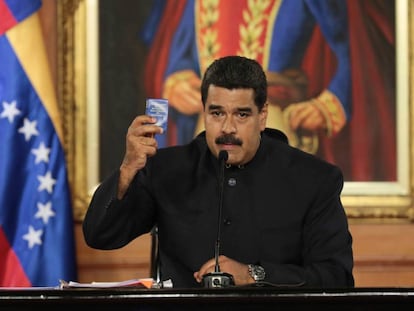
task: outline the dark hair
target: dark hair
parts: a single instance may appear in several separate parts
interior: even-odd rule
[[[254,60],[245,57],[237,56],[228,56],[215,60],[207,69],[202,80],[201,91],[201,97],[203,105],[206,103],[208,90],[211,84],[229,89],[245,88],[249,89],[252,88],[254,92],[254,101],[260,112],[261,111],[267,99],[267,82],[265,74],[260,64]]]

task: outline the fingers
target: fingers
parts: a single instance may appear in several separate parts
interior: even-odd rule
[[[145,166],[148,157],[155,155],[158,147],[157,142],[155,138],[155,134],[162,134],[163,131],[161,127],[154,125],[156,121],[155,119],[145,115],[135,118],[128,129],[126,137],[126,150],[121,167],[131,175],[135,175],[136,172]]]
[[[236,261],[225,256],[221,255],[219,258],[220,271],[227,273],[233,276],[236,285],[242,285],[247,284],[255,282],[250,276],[247,265]],[[197,282],[202,282],[202,279],[205,274],[210,273],[215,271],[215,260],[214,258],[207,261],[200,269],[200,270],[194,273],[194,277]]]
[[[155,138],[155,134],[162,134],[162,128],[158,126],[154,125],[155,119],[144,115],[145,116],[140,116],[134,119],[129,128],[126,137],[126,153],[124,159],[124,164],[129,166],[132,164],[138,168],[145,166],[146,158],[155,154],[157,149],[157,142]]]
[[[185,93],[181,93],[181,97],[179,100],[181,104],[177,109],[184,114],[188,115],[192,115],[196,113],[200,113],[202,111],[202,107],[203,107],[200,99],[199,92],[194,92],[190,91]]]
[[[214,272],[215,268],[215,258],[211,259],[204,264],[202,266],[199,270],[194,273],[194,277],[199,284],[202,280],[203,275],[207,274],[208,273]]]
[[[155,124],[157,120],[154,118],[146,115],[142,115],[135,118],[128,129],[128,134],[132,134],[136,136],[153,136],[156,134],[162,134],[164,130],[160,127],[153,124]]]
[[[135,135],[134,131],[130,131],[132,132],[128,132],[126,141],[127,147],[125,158],[130,162],[135,160],[140,161],[146,160],[147,156],[152,156],[156,153],[157,149],[157,142],[153,136],[141,136]]]
[[[300,128],[309,131],[315,131],[322,130],[326,128],[326,121],[324,116],[320,110],[314,105],[308,102],[303,103],[295,104],[291,111],[289,120],[291,128],[294,130],[296,130]]]
[[[171,88],[169,96],[169,100],[170,104],[180,112],[187,115],[191,115],[202,111],[202,105],[200,97],[200,81],[191,81],[183,80],[178,82]]]

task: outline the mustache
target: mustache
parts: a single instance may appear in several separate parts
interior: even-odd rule
[[[241,146],[243,141],[234,136],[230,134],[226,134],[224,135],[220,136],[216,138],[215,143],[218,144],[230,144],[237,145]]]

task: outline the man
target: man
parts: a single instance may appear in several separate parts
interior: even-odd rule
[[[162,129],[152,123],[156,121],[148,116],[138,116],[128,129],[125,156],[120,168],[105,180],[96,191],[86,215],[83,228],[86,241],[92,248],[111,249],[122,247],[137,237],[148,232],[157,224],[158,230],[162,280],[171,279],[175,287],[199,287],[204,275],[215,271],[215,248],[219,219],[221,224],[219,265],[222,272],[232,275],[236,285],[254,284],[257,280],[279,285],[297,285],[325,287],[345,287],[354,285],[352,273],[353,264],[352,241],[340,196],[343,184],[342,174],[338,168],[288,145],[286,138],[280,131],[265,128],[267,113],[267,85],[265,75],[260,65],[254,60],[237,56],[227,56],[213,62],[204,75],[201,90],[204,113],[205,131],[187,145],[158,149],[154,135],[162,134]],[[222,163],[217,159],[221,150],[227,151],[228,157],[224,169],[224,184],[220,186]],[[221,201],[218,194],[223,186]],[[219,214],[220,201],[223,210]]]

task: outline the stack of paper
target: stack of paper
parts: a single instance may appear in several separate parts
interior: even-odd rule
[[[128,287],[133,287],[152,288],[155,281],[151,278],[144,278],[142,279],[132,279],[119,282],[97,282],[85,283],[81,283],[70,281],[68,282],[60,279],[60,287],[63,288],[105,288]]]

